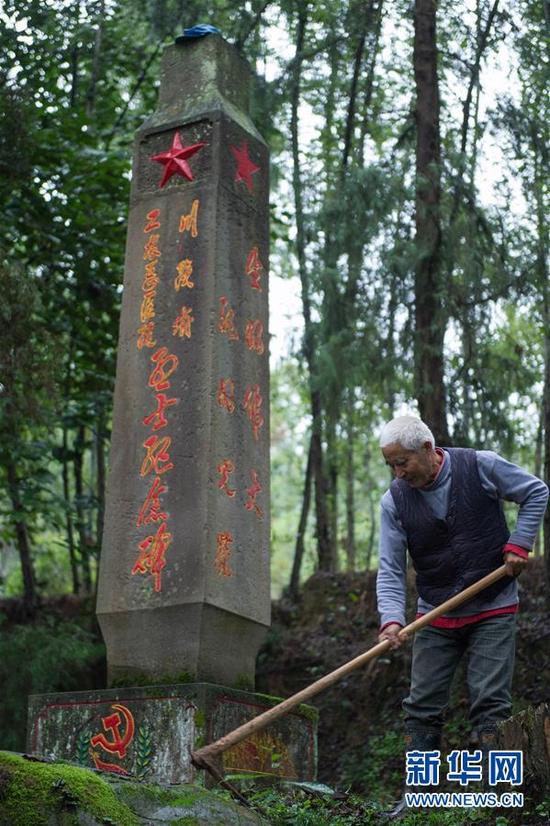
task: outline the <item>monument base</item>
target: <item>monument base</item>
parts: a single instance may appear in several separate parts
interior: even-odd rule
[[[190,603],[153,609],[108,612],[98,610],[97,616],[107,648],[108,685],[119,682],[139,684],[156,680],[164,684],[186,683],[200,675],[203,680],[244,689],[253,689],[254,685],[256,655],[264,639],[268,626],[205,603]]]
[[[149,781],[168,784],[203,782],[208,785],[209,779],[204,772],[197,771],[190,761],[190,752],[217,739],[280,702],[277,698],[228,688],[210,683],[183,684],[111,689],[103,691],[34,695],[29,698],[27,753],[78,763],[85,766]],[[312,781],[316,779],[317,759],[317,711],[303,704],[272,725],[223,753],[224,773],[260,773],[287,780]]]

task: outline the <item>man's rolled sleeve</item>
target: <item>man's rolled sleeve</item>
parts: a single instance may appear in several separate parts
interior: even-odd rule
[[[406,596],[406,557],[407,545],[405,532],[398,519],[390,493],[388,491],[382,499],[381,508],[379,567],[377,578],[377,600],[381,629],[392,623],[397,623],[404,627],[406,620],[405,616]]]
[[[527,559],[529,555],[529,551],[526,549],[517,545],[508,542],[504,547],[502,552],[504,556],[508,553],[511,553],[522,558]]]

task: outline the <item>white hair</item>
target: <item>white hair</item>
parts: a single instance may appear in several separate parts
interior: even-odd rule
[[[433,448],[435,444],[434,436],[428,427],[420,418],[410,415],[403,415],[395,418],[383,426],[380,436],[379,443],[381,448],[391,444],[396,443],[408,450],[418,451],[426,442],[430,442]]]

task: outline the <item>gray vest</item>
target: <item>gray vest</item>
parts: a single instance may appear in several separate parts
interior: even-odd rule
[[[482,487],[478,471],[475,449],[447,448],[451,463],[451,486],[447,516],[439,520],[433,513],[421,493],[402,480],[393,480],[390,489],[399,518],[406,532],[409,551],[417,574],[417,591],[423,599],[433,605],[438,605],[503,564],[502,550],[510,535],[506,523],[501,502],[490,497]],[[512,582],[509,576],[483,591],[489,601]]]

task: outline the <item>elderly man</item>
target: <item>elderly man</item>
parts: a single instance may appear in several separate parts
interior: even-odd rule
[[[525,566],[545,510],[549,491],[542,481],[491,451],[436,447],[431,431],[418,417],[400,415],[382,428],[380,443],[384,457],[395,478],[381,502],[380,557],[376,591],[381,621],[379,640],[389,639],[393,648],[402,645],[405,636],[398,633],[405,624],[406,575],[406,553],[408,549],[416,574],[419,616],[505,563],[509,574],[465,604],[421,629],[414,637],[410,692],[404,702],[407,750],[427,751],[439,748],[452,677],[462,656],[466,653],[471,725],[484,752],[490,748],[496,724],[510,715],[518,589],[516,578]],[[502,509],[502,500],[518,503],[519,511],[514,532],[510,535]]]

